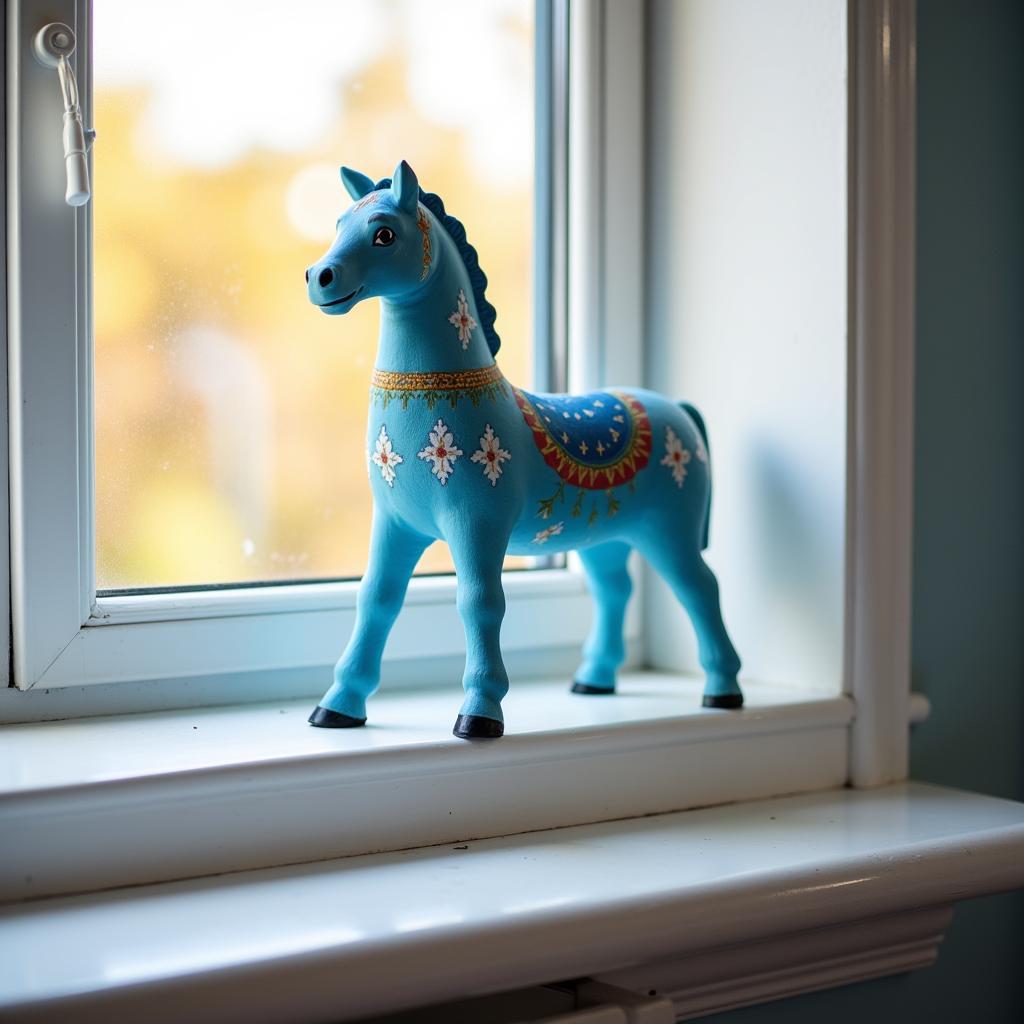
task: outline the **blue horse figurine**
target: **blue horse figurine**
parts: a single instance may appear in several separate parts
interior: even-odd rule
[[[508,383],[494,361],[499,345],[493,306],[485,299],[486,278],[461,223],[446,212],[439,196],[421,191],[414,171],[403,160],[392,178],[376,182],[360,172],[341,168],[342,182],[355,203],[337,221],[337,237],[323,258],[305,272],[309,300],[327,315],[341,315],[371,296],[383,300],[378,352],[372,377],[366,460],[375,502],[368,567],[360,585],[353,634],[334,672],[334,682],[308,720],[317,727],[346,728],[365,724],[367,698],[378,688],[384,644],[403,602],[410,577],[424,549],[437,538],[448,542],[457,574],[457,605],[466,633],[465,696],[453,733],[467,739],[500,737],[504,730],[501,702],[509,686],[498,640],[505,607],[501,573],[505,554],[534,555],[578,550],[596,603],[596,616],[571,690],[578,694],[612,695],[624,653],[623,624],[631,584],[626,561],[635,547],[668,583],[694,623],[706,679],[704,707],[739,708],[744,700],[736,677],[741,663],[722,622],[717,581],[701,554],[707,543],[711,490],[704,420],[693,406],[636,388],[610,388],[581,395],[529,393]]]

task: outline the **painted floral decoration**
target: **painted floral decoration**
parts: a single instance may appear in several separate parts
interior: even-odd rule
[[[683,485],[684,480],[687,473],[686,466],[691,460],[691,452],[684,448],[682,442],[670,426],[666,426],[666,453],[659,464],[670,468],[674,480],[680,489]]]
[[[480,448],[472,453],[471,462],[482,464],[483,472],[494,487],[502,473],[502,463],[511,459],[511,452],[500,447],[500,438],[495,435],[491,425],[487,424],[483,435],[479,440]]]
[[[455,445],[453,435],[443,421],[439,419],[433,430],[429,432],[429,443],[417,454],[420,459],[429,460],[432,464],[432,471],[442,485],[445,485],[449,476],[454,471],[454,463],[457,458],[465,453]]]
[[[696,440],[694,453],[697,459],[702,462],[707,463],[708,459],[707,450],[701,438],[699,436]]]
[[[385,482],[392,488],[396,477],[395,467],[405,461],[403,457],[394,450],[391,440],[386,431],[386,427],[382,424],[378,437],[376,438],[374,451],[371,457],[372,462],[378,467]]]
[[[561,534],[564,528],[564,523],[561,521],[538,532],[533,539],[533,543],[540,545],[546,543],[549,538]]]
[[[470,313],[468,304],[463,290],[460,288],[457,304],[457,309],[449,316],[448,321],[458,329],[458,339],[461,343],[463,350],[467,349],[471,336],[471,331],[477,327],[477,323]]]

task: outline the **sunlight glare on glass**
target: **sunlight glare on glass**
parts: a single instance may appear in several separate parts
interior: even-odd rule
[[[298,234],[313,241],[329,243],[336,234],[335,223],[346,202],[346,198],[339,194],[339,167],[323,161],[306,165],[295,174],[288,186],[286,194],[286,206],[289,223]]]
[[[279,0],[177,0],[173,8],[130,0],[95,0],[95,62],[104,88],[145,84],[151,97],[137,126],[140,146],[153,147],[163,156],[202,167],[226,166],[254,147],[263,146],[280,151],[298,151],[314,144],[343,112],[336,84],[373,60],[388,43],[386,7],[331,0],[303,0],[283,6]]]

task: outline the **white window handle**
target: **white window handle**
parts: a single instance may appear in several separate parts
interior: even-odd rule
[[[77,82],[68,59],[75,50],[76,42],[74,33],[68,25],[54,22],[41,27],[34,40],[34,54],[41,64],[57,69],[64,106],[63,144],[67,177],[66,202],[72,206],[82,206],[91,198],[87,152],[95,137],[95,131],[84,129],[79,100]]]

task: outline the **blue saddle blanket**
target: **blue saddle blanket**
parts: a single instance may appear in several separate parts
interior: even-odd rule
[[[629,481],[647,464],[651,451],[651,429],[646,410],[639,400],[628,394],[609,391],[598,391],[580,395],[556,394],[533,394],[514,388],[516,400],[531,431],[538,449],[548,465],[569,483],[588,489],[607,489]]]

